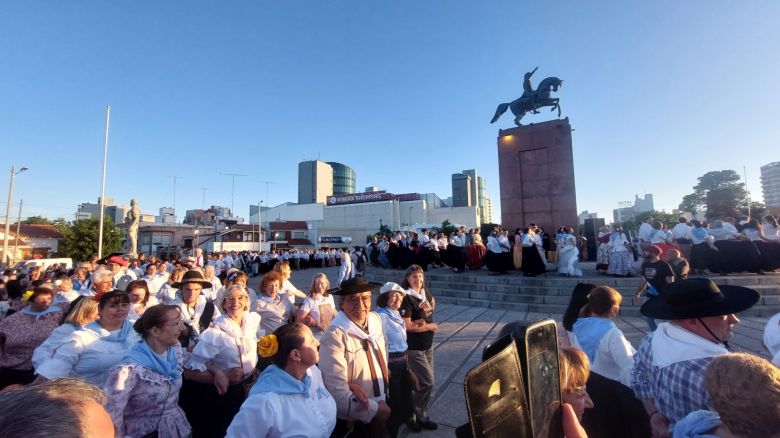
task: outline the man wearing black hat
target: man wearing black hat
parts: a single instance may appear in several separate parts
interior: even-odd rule
[[[320,367],[326,387],[336,401],[338,421],[331,437],[342,437],[348,435],[352,437],[388,437],[386,422],[390,415],[390,409],[386,401],[387,388],[389,376],[386,360],[387,355],[386,342],[383,332],[381,319],[375,312],[371,312],[372,297],[371,292],[377,285],[360,278],[352,278],[341,283],[341,287],[331,290],[331,294],[340,296],[340,311],[320,340]]]
[[[730,351],[728,342],[732,334],[731,327],[740,322],[735,313],[743,311],[754,305],[761,296],[755,291],[744,287],[725,285],[719,286],[704,277],[673,282],[660,297],[646,302],[641,308],[641,314],[647,317],[668,320],[645,338],[634,356],[634,363],[632,388],[647,410],[654,436],[670,436],[668,428],[692,411],[708,408],[704,380],[704,371],[712,358]]]

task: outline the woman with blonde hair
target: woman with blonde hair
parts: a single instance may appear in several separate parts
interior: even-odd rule
[[[237,285],[246,289],[250,300],[250,309],[254,310],[258,297],[254,289],[248,287],[249,278],[248,274],[236,268],[231,268],[226,273],[224,285],[217,293],[214,301],[218,303],[222,300],[226,291],[230,289],[230,287]]]
[[[68,312],[60,326],[54,329],[49,336],[34,352],[32,358],[33,366],[36,368],[46,360],[52,358],[57,348],[65,343],[73,332],[96,320],[98,316],[98,302],[88,297],[81,296],[72,303],[70,311]]]
[[[309,295],[304,301],[300,309],[295,312],[296,321],[303,323],[311,329],[316,339],[319,339],[329,325],[336,313],[336,309],[334,299],[328,292],[330,285],[327,275],[323,273],[320,273],[315,276],[309,289]]]
[[[243,286],[234,285],[227,290],[219,305],[222,315],[213,321],[212,325],[202,333],[185,366],[185,377],[199,383],[200,391],[193,391],[193,395],[196,399],[186,400],[190,410],[187,415],[196,436],[224,436],[228,426],[246,397],[246,390],[254,381],[256,377],[258,329],[261,317],[256,313],[249,311],[249,294]]]
[[[564,347],[559,350],[559,360],[560,388],[562,396],[562,402],[571,405],[577,417],[577,419],[581,421],[586,409],[594,408],[594,404],[590,397],[586,388],[586,383],[590,374],[590,364],[587,356],[583,351],[573,347]]]
[[[292,270],[288,261],[280,261],[275,264],[272,271],[279,273],[282,277],[282,282],[280,288],[280,294],[284,296],[293,304],[295,304],[296,297],[303,299],[307,298],[306,294],[293,285],[289,280],[291,276]]]

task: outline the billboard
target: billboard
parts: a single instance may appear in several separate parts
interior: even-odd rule
[[[350,194],[335,195],[327,197],[327,205],[342,205],[393,200],[402,201],[410,201],[422,199],[419,193],[410,193],[397,195],[383,191],[379,191],[377,192],[369,192]]]

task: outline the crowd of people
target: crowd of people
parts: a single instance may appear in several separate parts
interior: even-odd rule
[[[422,267],[410,266],[402,286],[391,282],[380,288],[376,311],[372,311],[374,285],[349,273],[337,288],[331,288],[327,274],[317,273],[306,293],[289,282],[294,264],[282,259],[262,275],[257,292],[248,286],[252,265],[224,266],[216,263],[228,255],[204,257],[202,268],[197,256],[171,262],[156,259],[136,260],[114,255],[95,263],[84,263],[69,272],[59,266],[6,271],[2,290],[8,306],[0,322],[0,390],[26,391],[28,387],[56,387],[62,380],[77,379],[103,391],[96,401],[103,406],[119,437],[139,437],[308,436],[395,437],[402,425],[415,432],[439,427],[426,414],[434,384],[433,349],[435,298],[425,287]]]
[[[257,291],[249,287],[253,264],[235,264],[244,254],[197,255],[182,260],[132,259],[117,255],[67,271],[62,266],[5,271],[1,290],[5,312],[0,320],[0,403],[12,403],[20,397],[45,397],[54,409],[66,392],[62,382],[85,389],[69,408],[73,413],[87,406],[103,406],[105,416],[92,412],[92,421],[113,424],[116,437],[247,437],[251,436],[396,437],[403,424],[411,433],[439,428],[428,412],[435,380],[434,349],[436,298],[425,284],[425,266],[412,263],[406,268],[401,284],[374,285],[348,269],[355,251],[342,251],[338,285],[332,289],[327,274],[316,274],[305,293],[289,281],[296,264],[281,259],[262,274]],[[563,321],[566,332],[561,338],[561,389],[571,436],[609,437],[693,436],[709,433],[715,436],[770,437],[780,433],[780,314],[769,320],[764,339],[775,364],[753,356],[730,353],[731,328],[740,321],[735,315],[757,303],[759,294],[745,287],[717,285],[707,278],[685,278],[660,257],[682,249],[650,243],[643,248],[642,274],[645,279],[636,296],[646,295],[641,311],[651,325],[651,332],[635,349],[615,324],[623,296],[608,286],[577,284]],[[548,259],[536,243],[539,235],[531,226],[510,245],[507,234],[496,227],[488,237],[483,257],[490,273],[507,272],[519,257],[522,263]],[[577,249],[571,230],[561,229],[556,261],[575,276]],[[82,428],[83,415],[62,427]],[[400,256],[413,245],[391,244]],[[0,434],[15,425],[6,424],[0,412]],[[483,238],[472,233],[472,246]],[[373,261],[373,247],[366,258]]]
[[[613,321],[620,312],[622,295],[610,287],[581,283],[575,289],[563,320],[565,331],[562,340],[585,353],[589,370],[586,384],[581,388],[579,405],[571,400],[587,436],[596,437],[780,437],[780,373],[778,355],[780,348],[780,313],[771,319],[765,329],[766,347],[774,357],[773,362],[750,354],[734,353],[729,343],[733,327],[741,322],[735,314],[753,306],[761,297],[755,290],[737,286],[717,285],[708,278],[692,278],[671,283],[658,297],[643,304],[640,311],[645,317],[664,320],[644,338],[636,350]]]
[[[420,265],[423,269],[447,267],[457,273],[486,269],[489,275],[499,275],[519,270],[526,276],[537,276],[551,270],[557,271],[560,275],[576,277],[583,276],[578,264],[579,260],[587,258],[586,239],[576,235],[573,228],[561,226],[552,237],[540,227],[533,223],[522,229],[517,228],[512,236],[508,230],[496,226],[491,229],[489,234],[483,236],[478,228],[468,229],[461,227],[447,235],[430,232],[426,229],[405,233],[400,231],[384,236],[374,236],[366,248],[370,263],[374,266],[390,269],[404,269],[413,264]]]
[[[636,276],[639,266],[635,261],[634,250],[641,254],[650,245],[660,249],[659,257],[674,267],[678,277],[685,278],[688,274],[703,275],[714,274],[727,275],[731,273],[746,272],[762,274],[780,269],[780,235],[775,217],[768,215],[761,220],[746,217],[738,220],[732,217],[705,222],[687,219],[682,216],[670,230],[664,223],[649,217],[644,220],[639,229],[635,241],[617,224],[602,227],[598,233],[597,271],[614,276]]]

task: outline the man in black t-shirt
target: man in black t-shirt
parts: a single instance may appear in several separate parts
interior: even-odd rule
[[[668,285],[674,282],[674,272],[669,264],[665,261],[659,258],[662,251],[661,248],[655,245],[649,245],[643,249],[643,255],[645,259],[641,267],[641,273],[643,280],[638,289],[633,300],[635,304],[644,293],[646,300],[657,299],[665,290]],[[655,330],[657,326],[654,319],[646,317],[645,318],[651,331]]]

